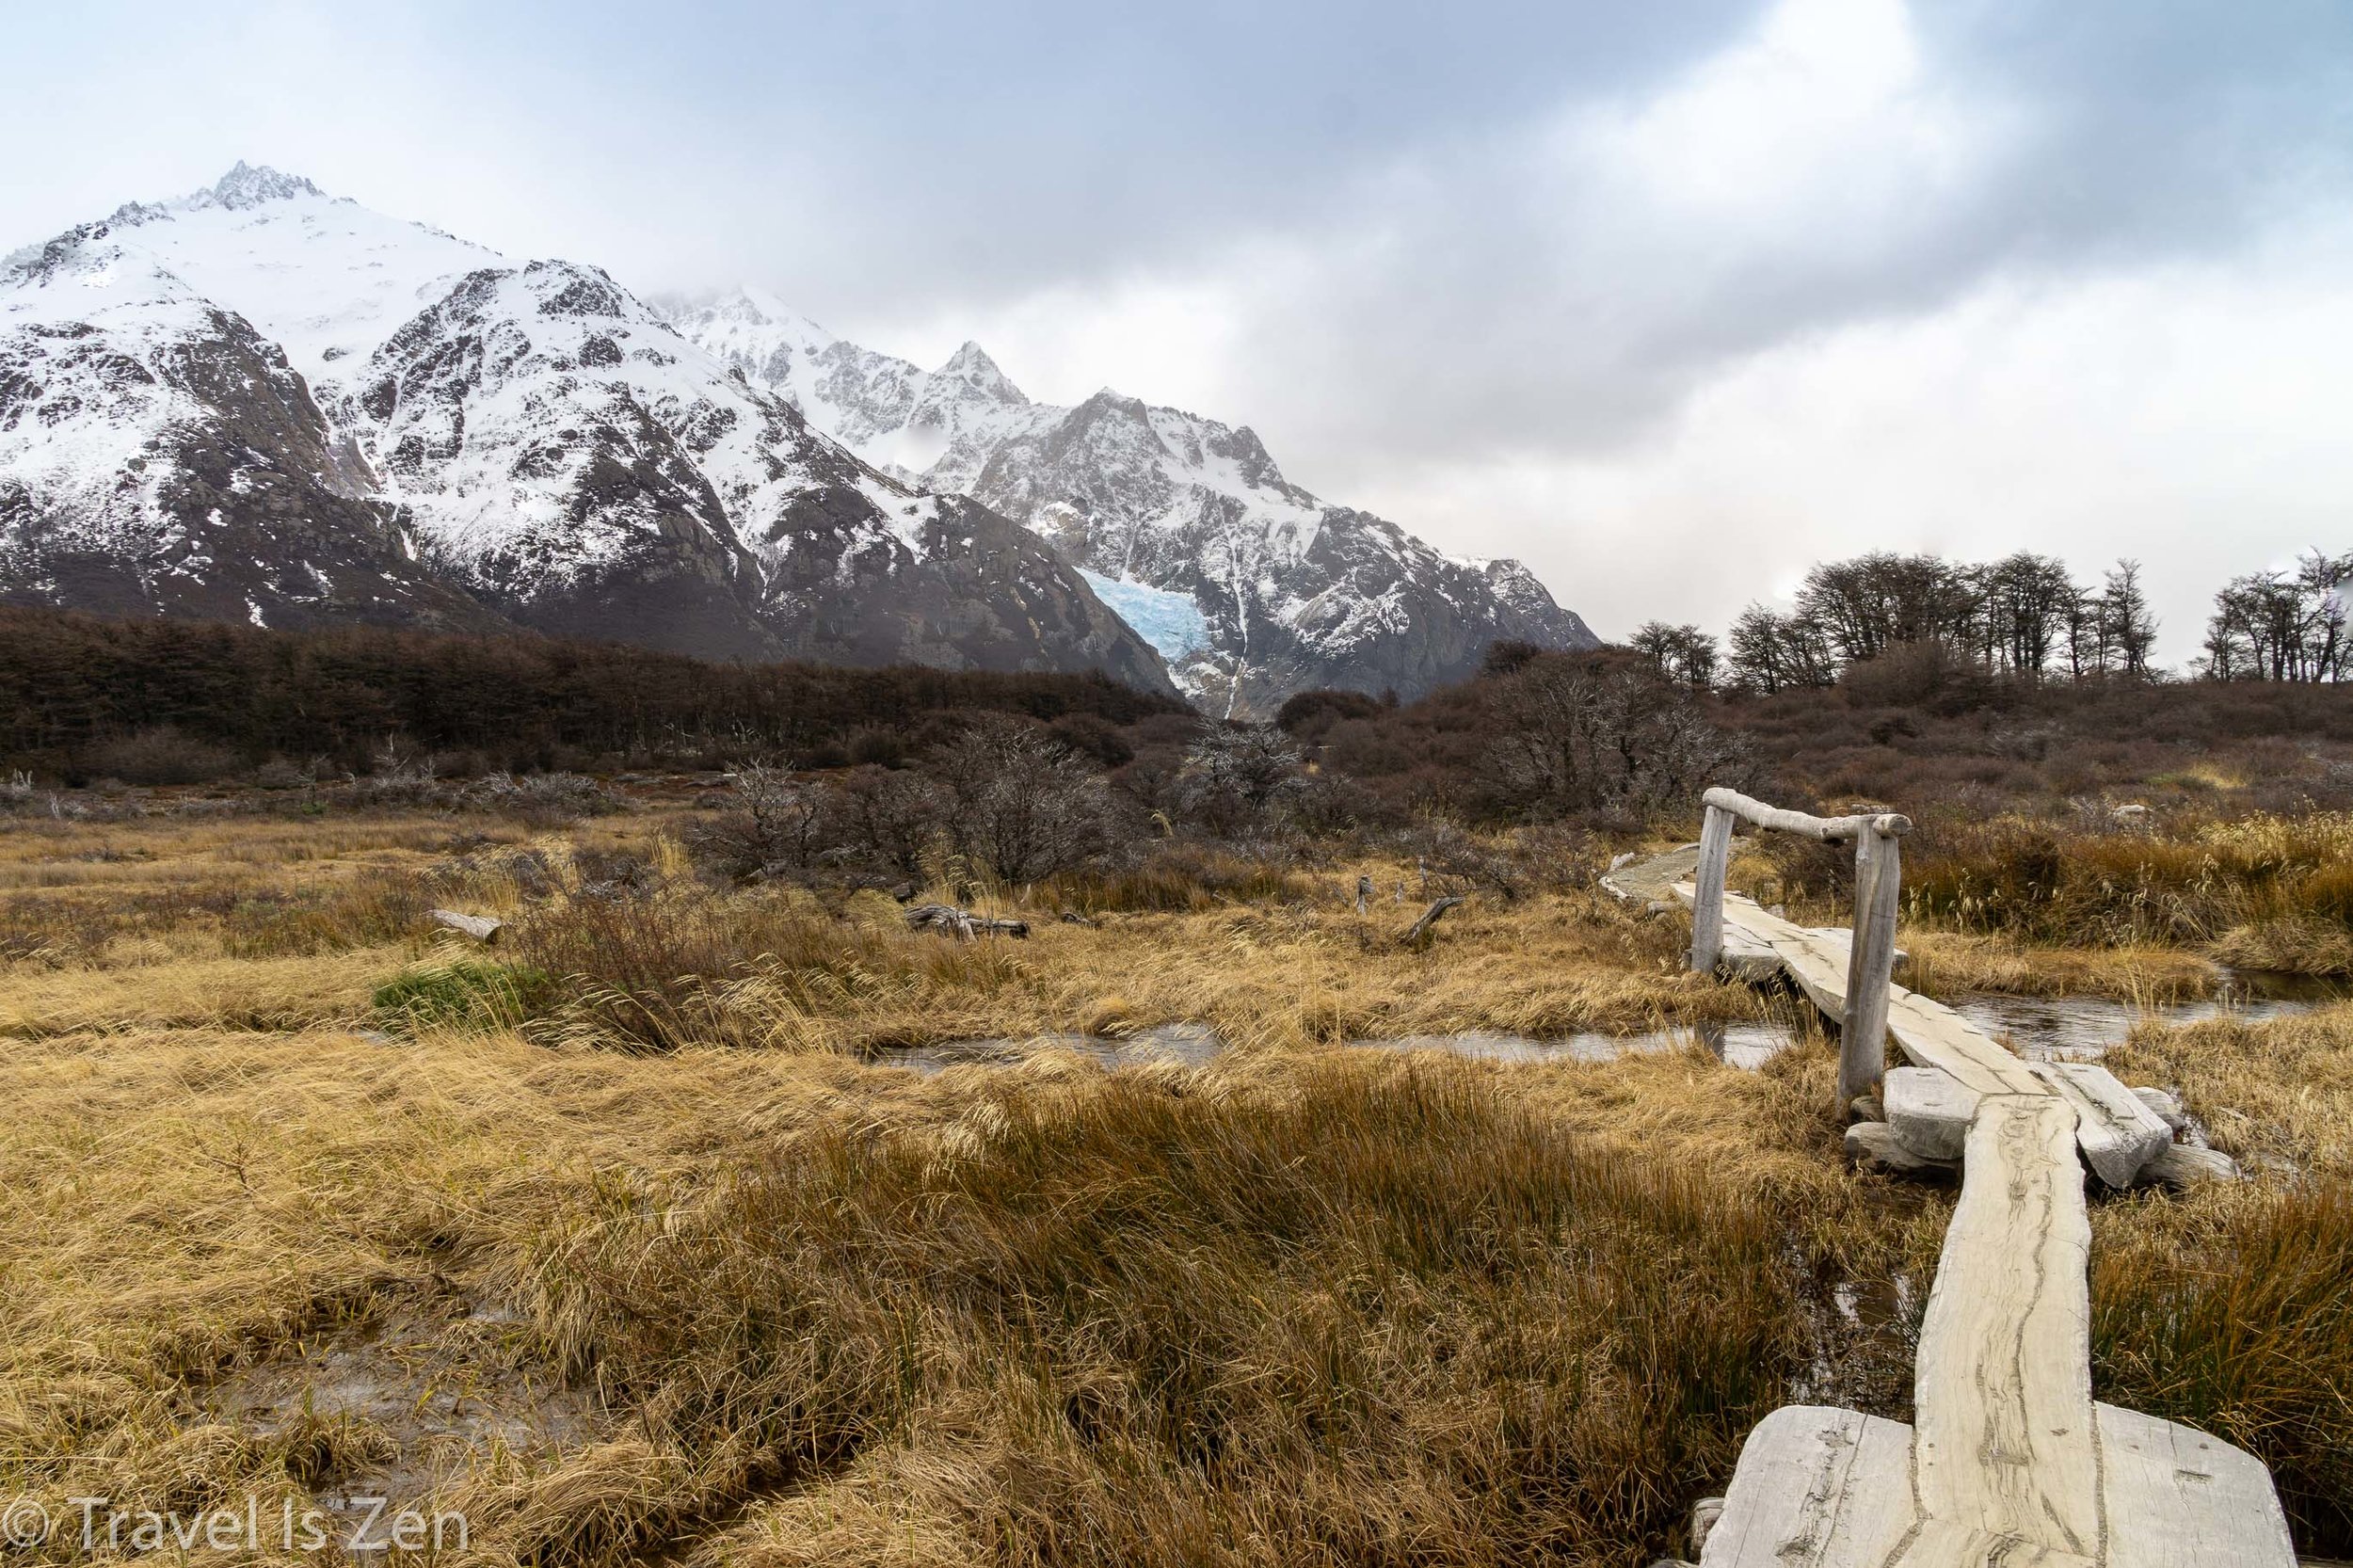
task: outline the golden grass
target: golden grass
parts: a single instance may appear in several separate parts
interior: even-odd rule
[[[1063,923],[1032,910],[1032,936],[962,944],[905,928],[896,904],[869,893],[828,914],[803,894],[767,889],[724,896],[682,887],[635,900],[552,903],[518,926],[516,955],[554,977],[574,977],[582,1006],[548,1037],[655,1048],[712,1042],[801,1050],[850,1050],[1065,1030],[1117,1032],[1171,1021],[1207,1022],[1231,1045],[1250,1048],[1480,1029],[1546,1034],[1752,1017],[1757,1005],[1747,994],[1685,974],[1672,923],[1638,923],[1589,894],[1529,901],[1508,908],[1475,903],[1449,917],[1442,939],[1420,952],[1401,948],[1396,916],[1358,917],[1343,905],[1226,908],[1189,914],[1105,916],[1096,927]]]
[[[342,823],[311,858],[266,823],[142,827],[140,877],[40,887],[40,858],[8,840],[16,909],[43,954],[0,965],[0,1492],[103,1494],[183,1510],[374,1483],[463,1509],[482,1562],[891,1563],[1641,1563],[1674,1548],[1690,1501],[1723,1485],[1741,1436],[1773,1404],[1810,1398],[1905,1416],[1915,1316],[1950,1199],[1845,1170],[1818,1039],[1745,1074],[1694,1051],[1530,1066],[1337,1046],[1352,1036],[1647,1026],[1749,1014],[1752,997],[1681,973],[1685,928],[1577,893],[1470,903],[1417,954],[1394,941],[1413,908],[1353,913],[1353,865],[1271,881],[1284,898],[1056,922],[1057,889],[1035,895],[1032,939],[960,944],[906,930],[886,899],[699,888],[655,818],[524,843],[450,864],[451,822]],[[2273,1464],[2308,1550],[2347,1544],[2350,1228],[2338,1222],[2353,1155],[2353,1008],[2304,1020],[2141,1031],[2114,1062],[2131,1082],[2169,1082],[2260,1177],[2242,1189],[2101,1205],[2094,1280],[2101,1396],[2224,1432]],[[1207,1067],[1106,1070],[1065,1052],[920,1077],[853,1055],[888,1043],[1130,1027],[1206,1020],[1238,1047]],[[1943,984],[2188,986],[2179,950],[2068,955],[1976,936],[1907,935]],[[445,1027],[464,1010],[376,1015],[375,988],[455,955],[548,971],[524,1029]],[[517,922],[491,951],[378,935],[405,911],[400,878]],[[638,892],[597,897],[573,864],[578,845],[643,861]],[[316,1384],[317,1408],[256,1415],[248,1390]],[[1881,1305],[1849,1327],[1827,1304],[1836,1285]],[[182,905],[136,902],[168,880]]]
[[[336,1019],[357,1021],[364,1016],[375,981],[400,962],[403,950],[385,947],[313,957],[264,959],[181,958],[166,950],[147,964],[46,968],[18,964],[0,982],[0,1037],[31,1038],[91,1030],[221,1027],[239,1029],[290,1030]]]
[[[2095,1215],[2093,1285],[2098,1373],[2108,1399],[2222,1434],[2267,1458],[2305,1549],[2343,1555],[2353,1542],[2353,1003],[2257,1024],[2226,1017],[2177,1029],[2142,1028],[2106,1059],[2128,1081],[2176,1087],[2217,1146],[2235,1155],[2258,1178],[2248,1183],[2202,1189],[2179,1200],[2140,1200],[2108,1206]]]
[[[2045,997],[2088,996],[2156,1005],[2213,996],[2226,985],[2229,975],[2213,961],[2195,952],[2148,943],[2111,948],[2040,946],[2009,937],[1980,936],[1907,926],[1897,938],[1912,961],[1898,979],[1907,987],[1942,999],[1977,991]]]
[[[445,1298],[522,1322],[484,1402],[558,1379],[593,1392],[587,1426],[545,1447],[445,1448],[439,1495],[466,1512],[489,1560],[622,1560],[648,1540],[686,1538],[709,1560],[900,1560],[910,1530],[937,1561],[1377,1560],[1419,1541],[1418,1560],[1635,1560],[1638,1542],[1659,1544],[1809,1352],[1808,1269],[1777,1217],[1801,1192],[1819,1217],[1886,1204],[1886,1193],[1845,1176],[1797,1107],[1828,1060],[1773,1078],[1683,1057],[1529,1070],[1389,1053],[1263,1054],[1217,1069],[1110,1075],[1068,1057],[923,1079],[825,1058],[703,1049],[659,1059],[551,1054],[503,1033],[373,1047],[334,1033],[54,1038],[0,1067],[17,1119],[0,1140],[9,1291],[0,1313],[0,1480],[44,1496],[285,1496],[304,1464],[352,1475],[424,1438],[404,1427],[264,1430],[219,1416],[206,1393],[228,1371],[352,1338]],[[453,1361],[473,1316],[452,1310],[442,1339]],[[1806,1247],[1870,1228],[1819,1223]]]

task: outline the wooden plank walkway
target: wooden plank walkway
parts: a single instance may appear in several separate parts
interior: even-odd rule
[[[1888,1028],[1899,1049],[1914,1065],[1939,1068],[1977,1094],[2049,1095],[2051,1088],[2034,1074],[2029,1065],[1948,1007],[1898,986],[1889,987]],[[1727,928],[1771,949],[1793,982],[1828,1018],[1843,1026],[1849,959],[1845,930],[1802,927],[1770,913],[1749,898],[1727,890],[1721,906]],[[1689,906],[1694,895],[1691,883],[1676,883],[1673,893]]]
[[[1703,1568],[2154,1568],[2160,1564],[2295,1568],[2283,1514],[2263,1464],[2215,1437],[2092,1402],[2089,1372],[2089,1224],[2083,1167],[2077,1157],[2079,1093],[2041,1073],[1943,1005],[1890,984],[1886,1031],[1912,1064],[1945,1072],[1974,1101],[1965,1144],[1962,1187],[1927,1306],[1916,1360],[1913,1427],[1819,1406],[1779,1410],[1753,1433],[1702,1559]],[[1801,927],[1728,890],[1721,899],[1726,951],[1761,943],[1817,1007],[1840,1023],[1849,993],[1847,933]],[[1686,881],[1673,889],[1688,904],[1697,890]]]
[[[1771,1413],[1753,1432],[1702,1560],[1704,1567],[1759,1564],[1774,1568],[1913,1568],[1943,1546],[1924,1524],[1911,1486],[1913,1427],[1835,1407],[1787,1406]],[[2008,1542],[1997,1543],[1999,1556],[1958,1560],[2017,1564],[2100,1563],[2105,1568],[2272,1568],[2297,1560],[2266,1469],[2249,1454],[2194,1430],[2105,1404],[2096,1404],[2093,1416],[2101,1462],[2100,1504],[2107,1534],[2092,1558]]]

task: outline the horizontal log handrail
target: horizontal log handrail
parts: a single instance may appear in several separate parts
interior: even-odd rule
[[[1703,805],[1722,809],[1763,829],[1785,832],[1825,842],[1842,842],[1855,840],[1868,830],[1888,838],[1908,834],[1913,825],[1909,818],[1897,813],[1870,813],[1824,818],[1771,806],[1727,788],[1716,787],[1704,792]]]

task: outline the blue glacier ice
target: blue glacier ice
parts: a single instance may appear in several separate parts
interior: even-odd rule
[[[1080,572],[1097,596],[1172,664],[1186,655],[1209,646],[1209,632],[1206,617],[1191,595],[1109,577],[1083,568]]]

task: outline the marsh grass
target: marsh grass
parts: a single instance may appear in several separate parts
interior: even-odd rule
[[[330,1405],[267,1430],[206,1414],[221,1379],[371,1337],[384,1323],[450,1293],[518,1320],[504,1386],[560,1384],[588,1391],[588,1426],[546,1448],[444,1448],[435,1496],[466,1512],[488,1561],[623,1562],[660,1549],[711,1562],[1638,1562],[1669,1545],[1691,1496],[1721,1480],[1749,1424],[1784,1397],[1814,1344],[1806,1304],[1857,1225],[1789,1226],[1790,1211],[1868,1214],[1876,1196],[1807,1148],[1778,1149],[1803,1074],[1768,1081],[1694,1058],[1514,1073],[1438,1056],[1351,1052],[1113,1076],[1066,1058],[923,1080],[829,1059],[697,1048],[662,1059],[552,1056],[509,1035],[429,1032],[396,1049],[330,1036],[82,1037],[0,1068],[25,1117],[0,1136],[12,1288],[0,1319],[0,1480],[33,1493],[209,1499],[349,1481],[434,1442],[413,1420],[354,1421]],[[462,1316],[446,1332],[452,1368],[466,1359]]]
[[[2096,1370],[2105,1398],[2222,1434],[2266,1458],[2306,1551],[2343,1555],[2353,1546],[2353,1006],[2342,1005],[2257,1024],[2227,1016],[2176,1029],[2142,1027],[2106,1061],[2126,1080],[2176,1087],[2215,1144],[2238,1158],[2259,1179],[2169,1199],[2139,1198],[2095,1210],[2093,1287]]]
[[[1979,934],[1999,933],[2041,942],[2115,948],[2152,944],[2204,947],[2237,963],[2260,955],[2263,967],[2312,973],[2345,972],[2353,923],[2353,814],[2329,811],[2292,816],[2258,813],[2226,821],[2184,815],[2150,827],[2121,826],[2104,820],[1935,815],[1907,846],[1905,904],[1911,918]]]
[[[0,963],[0,1492],[104,1494],[181,1508],[406,1476],[469,1515],[482,1561],[875,1564],[1640,1563],[1674,1550],[1691,1499],[1721,1489],[1748,1427],[1775,1403],[1819,1398],[1907,1416],[1911,1341],[1951,1200],[1845,1169],[1829,1105],[1834,1057],[1818,1037],[1746,1074],[1694,1050],[1541,1066],[1339,1048],[1338,1041],[1488,1028],[1540,1034],[1748,1016],[1753,996],[1681,973],[1688,928],[1568,888],[1471,899],[1421,953],[1396,945],[1409,907],[1353,913],[1349,888],[1414,875],[1400,863],[1275,868],[1255,895],[1239,859],[1206,904],[1105,891],[1095,926],[1059,923],[1079,887],[980,889],[990,909],[1032,920],[1032,940],[959,943],[908,930],[887,897],[701,884],[660,817],[485,844],[437,824],[341,822],[310,852],[269,821],[0,840],[12,902],[42,952]],[[2353,1007],[2292,1019],[2142,1029],[2110,1061],[2129,1081],[2168,1084],[2258,1178],[2242,1188],[2099,1204],[2094,1278],[2099,1397],[2219,1432],[2272,1464],[2307,1551],[2345,1550],[2353,1348],[2345,1185],[2353,1175]],[[1206,1068],[1104,1069],[1067,1053],[922,1077],[859,1063],[880,1046],[1206,1021],[1235,1048]],[[401,1400],[321,1398],[296,1420],[241,1416],[224,1391],[356,1365],[400,1324],[418,1365],[384,1388],[467,1387],[478,1407],[435,1431]],[[1929,931],[1915,938],[1932,974],[2049,985],[2075,957],[2018,932]],[[508,919],[501,947],[476,950],[401,924],[404,877],[436,900]],[[2086,954],[2065,985],[2133,968],[2152,993],[2191,981],[2178,942]],[[321,913],[233,955],[238,904]],[[120,924],[84,944],[71,922],[120,906]],[[528,1436],[548,1389],[577,1417]]]
[[[1164,1022],[1206,1022],[1235,1047],[1289,1047],[1350,1039],[1487,1029],[1544,1035],[1753,1017],[1759,1005],[1749,993],[1684,974],[1673,922],[1639,922],[1593,894],[1549,896],[1509,906],[1480,900],[1450,917],[1446,939],[1425,952],[1407,952],[1397,939],[1414,911],[1383,906],[1361,918],[1336,897],[1321,904],[1233,905],[1176,914],[1107,915],[1093,926],[1059,922],[1051,890],[983,905],[1032,920],[1032,937],[962,942],[906,929],[896,904],[864,893],[831,910],[798,889],[722,890],[676,882],[636,897],[550,901],[517,924],[516,952],[561,982],[572,1005],[549,1038],[648,1052],[705,1043],[863,1052],[892,1046],[1070,1030],[1114,1034]]]

